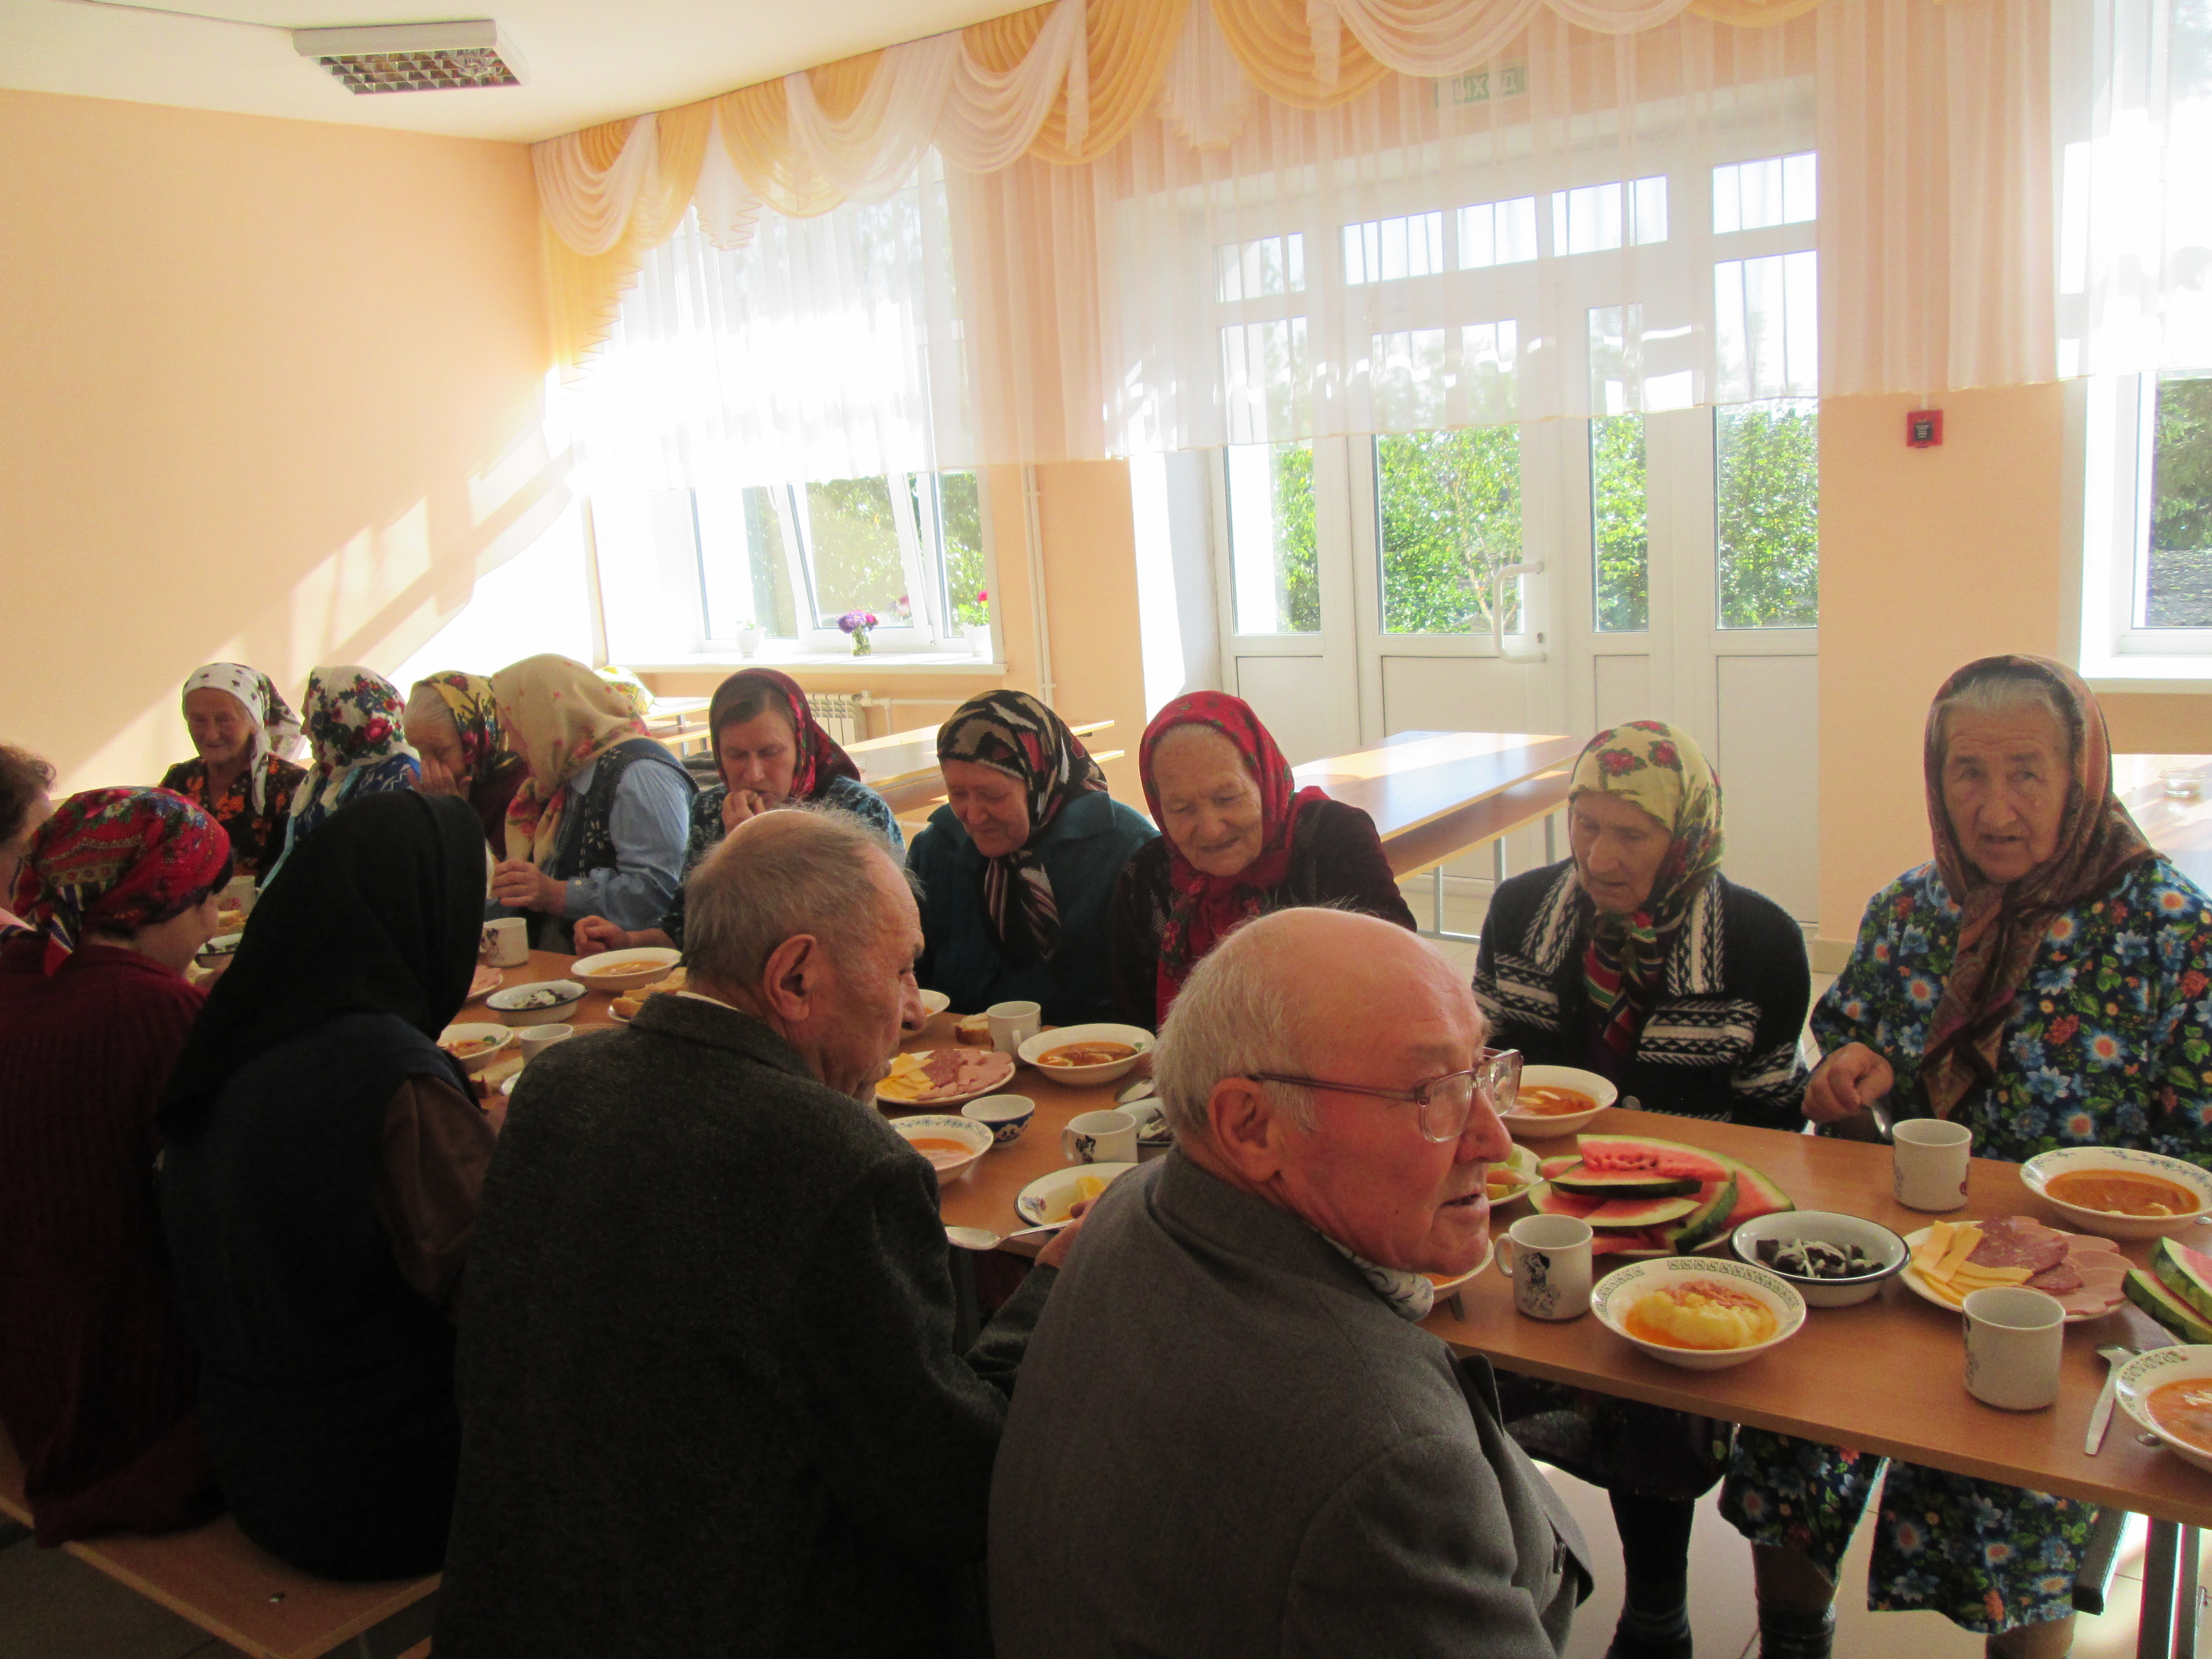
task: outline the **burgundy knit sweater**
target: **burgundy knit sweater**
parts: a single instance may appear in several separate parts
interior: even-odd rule
[[[204,998],[177,975],[134,951],[87,943],[50,978],[40,969],[44,937],[18,933],[0,942],[0,1419],[21,1460],[40,1543],[52,1546],[105,1530],[164,1531],[198,1522],[216,1508],[212,1474],[194,1411],[197,1364],[172,1301],[155,1189],[155,1103]]]

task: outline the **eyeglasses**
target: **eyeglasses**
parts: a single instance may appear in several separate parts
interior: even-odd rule
[[[1426,1140],[1440,1144],[1455,1140],[1464,1133],[1478,1091],[1500,1113],[1511,1110],[1516,1097],[1524,1059],[1518,1050],[1487,1051],[1477,1066],[1419,1082],[1409,1090],[1387,1089],[1274,1073],[1255,1072],[1249,1074],[1252,1079],[1388,1100],[1412,1103],[1417,1107],[1420,1130]]]

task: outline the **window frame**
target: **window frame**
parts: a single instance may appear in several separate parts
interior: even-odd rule
[[[2069,538],[2078,551],[2080,580],[2069,598],[2078,596],[2078,669],[2093,688],[2152,692],[2166,683],[2178,691],[2212,691],[2212,624],[2192,628],[2150,628],[2137,624],[2146,598],[2154,507],[2157,370],[2088,376],[2067,383]]]

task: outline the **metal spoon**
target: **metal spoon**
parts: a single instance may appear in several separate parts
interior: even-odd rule
[[[949,1243],[956,1248],[981,1252],[992,1250],[1010,1241],[1035,1236],[1054,1234],[1070,1224],[1057,1222],[1002,1235],[984,1228],[946,1224],[944,1229]]]
[[[2090,1455],[2099,1455],[2106,1436],[2115,1399],[2118,1373],[2122,1363],[2136,1357],[2136,1351],[2123,1345],[2112,1344],[2100,1346],[2097,1352],[2108,1362],[2108,1373],[2101,1392],[2094,1407],[2085,1443],[2085,1452]]]

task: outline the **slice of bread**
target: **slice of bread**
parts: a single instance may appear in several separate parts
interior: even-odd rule
[[[960,1018],[956,1025],[957,1041],[960,1045],[983,1048],[994,1047],[988,1015],[975,1014]]]

